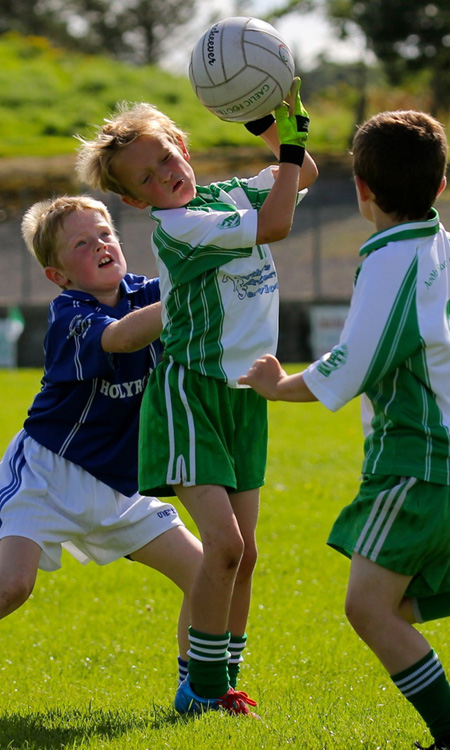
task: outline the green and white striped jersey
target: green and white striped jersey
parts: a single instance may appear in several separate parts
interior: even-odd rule
[[[317,398],[330,410],[335,411],[359,394],[363,394],[362,405],[365,446],[364,472],[388,475],[412,476],[440,484],[450,485],[450,236],[439,222],[438,212],[433,209],[428,220],[408,222],[374,234],[361,248],[360,255],[367,255],[358,270],[350,310],[338,344],[333,350],[307,369],[304,376],[306,384]]]
[[[237,378],[246,372],[255,359],[266,352],[275,353],[277,347],[279,296],[277,274],[268,245],[256,245],[257,215],[275,180],[269,166],[256,176],[245,180],[236,178],[197,189],[197,197],[184,207],[173,209],[152,209],[151,216],[158,223],[152,236],[152,247],[158,267],[163,313],[163,332],[161,337],[165,348],[165,356],[201,374],[227,382],[232,387],[237,387]],[[305,189],[299,195],[299,200],[307,193]]]

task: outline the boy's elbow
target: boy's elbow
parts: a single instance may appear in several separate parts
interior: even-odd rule
[[[288,222],[279,222],[277,223],[271,222],[271,225],[267,227],[263,226],[258,226],[258,228],[256,244],[265,244],[277,242],[286,238],[290,233],[292,226],[292,219]]]
[[[312,185],[317,179],[319,175],[319,171],[315,163],[314,162],[314,166],[312,170],[309,175],[309,184],[308,186]]]
[[[300,169],[299,180],[299,190],[305,189],[310,187],[317,179],[319,175],[319,171],[317,166],[315,162],[310,158],[306,161],[304,161],[304,166]]]
[[[289,224],[284,224],[280,225],[274,229],[272,238],[269,242],[275,242],[280,241],[284,239],[289,235],[292,228],[292,221],[290,221]]]
[[[105,353],[116,354],[128,353],[134,351],[134,342],[124,334],[119,325],[119,321],[114,321],[105,327],[101,339],[101,347]]]

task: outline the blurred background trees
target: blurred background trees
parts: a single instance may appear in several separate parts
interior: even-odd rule
[[[190,19],[198,0],[36,0],[0,0],[0,34],[10,31],[46,37],[58,45],[90,54],[108,54],[120,60],[136,64],[155,63],[159,60],[165,40],[177,29]]]
[[[299,15],[316,10],[322,12],[333,26],[339,38],[346,39],[357,29],[363,34],[367,47],[380,63],[389,82],[395,86],[401,85],[410,76],[425,70],[431,71],[431,112],[450,109],[450,0],[310,0],[273,0],[262,3],[255,0],[236,0],[228,5],[227,14],[252,14],[274,23],[285,16]],[[46,37],[58,45],[90,54],[105,54],[136,65],[159,62],[172,38],[179,40],[179,31],[189,24],[201,8],[224,17],[223,7],[219,9],[207,0],[36,0],[0,0],[0,35],[9,31]],[[365,60],[359,66],[359,89],[365,90]],[[184,42],[190,43],[187,34]]]
[[[450,0],[249,0],[228,0],[225,12],[221,0],[0,0],[0,156],[67,153],[73,149],[73,133],[83,133],[120,99],[148,100],[164,109],[192,135],[191,145],[195,150],[256,144],[244,129],[231,126],[207,115],[196,99],[187,79],[189,52],[197,38],[212,21],[227,15],[255,15],[283,28],[290,27],[296,56],[295,30],[299,29],[297,70],[303,79],[302,93],[315,118],[310,139],[315,152],[342,154],[347,151],[357,125],[376,110],[405,108],[426,109],[446,124],[450,117]],[[326,20],[318,26],[317,41],[331,29],[330,45],[316,58],[304,58],[302,23],[307,27],[309,13]],[[353,40],[354,57],[343,62],[332,56],[337,39]]]
[[[288,0],[266,14],[266,19],[272,21],[293,13],[303,13],[320,8],[326,15],[341,39],[347,38],[356,27],[364,34],[368,50],[372,51],[382,66],[388,81],[395,86],[401,85],[410,75],[426,70],[431,72],[431,100],[430,109],[433,114],[450,110],[450,0],[372,0]]]

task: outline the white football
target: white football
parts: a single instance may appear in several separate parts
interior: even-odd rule
[[[270,113],[283,101],[290,89],[295,73],[295,66],[292,54],[287,44],[276,29],[264,21],[249,17],[232,17],[214,23],[199,39],[192,50],[189,68],[189,78],[196,94],[203,105],[222,120],[238,122],[245,122],[258,119]]]

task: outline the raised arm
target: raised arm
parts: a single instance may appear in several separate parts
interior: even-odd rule
[[[298,190],[302,190],[312,185],[318,177],[318,169],[316,164],[309,152],[305,150],[303,163],[299,173],[298,186]],[[275,120],[274,118],[269,127],[265,132],[261,133],[261,137],[278,159],[280,154],[280,142]]]
[[[258,120],[246,123],[245,126],[252,134],[259,136],[266,143],[278,160],[280,156],[280,138],[275,117],[270,114]],[[315,162],[309,153],[305,150],[303,163],[300,170],[299,175],[298,189],[301,190],[308,187],[314,183],[318,176],[318,169]],[[306,110],[301,102],[298,89],[299,102],[296,113],[294,112],[295,117],[300,116],[302,111],[304,117],[309,120],[308,115]],[[294,85],[300,87],[299,79],[295,79]]]
[[[260,120],[246,124],[247,129],[254,134],[260,135],[278,158],[280,162],[275,182],[258,215],[257,244],[274,242],[285,238],[290,232],[297,200],[298,190],[311,184],[317,176],[317,168],[310,155],[306,154],[305,147],[308,135],[309,117],[300,97],[300,78],[295,78],[287,99],[275,111],[275,117],[268,115]]]
[[[275,182],[258,214],[258,223],[256,239],[256,244],[263,244],[276,242],[287,237],[292,227],[297,198],[299,175],[300,167],[292,163],[280,163]]]
[[[119,320],[114,321],[107,326],[104,330],[101,339],[102,347],[104,351],[114,353],[128,353],[136,351],[146,346],[159,337],[162,331],[161,314],[161,302],[157,302],[152,304],[131,312]]]

